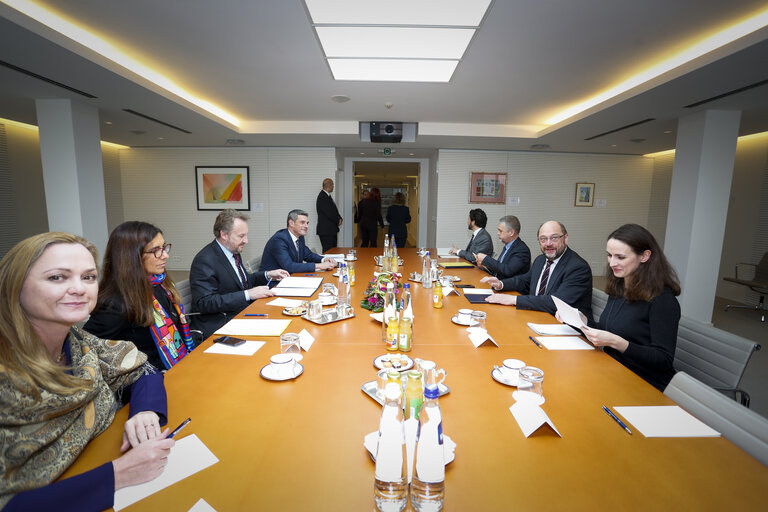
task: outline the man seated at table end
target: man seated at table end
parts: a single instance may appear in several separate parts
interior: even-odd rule
[[[265,246],[262,257],[260,271],[267,271],[278,268],[286,269],[290,273],[319,271],[333,269],[336,265],[335,260],[318,255],[306,247],[305,236],[308,231],[309,225],[308,212],[298,209],[294,209],[289,212],[287,219],[287,227],[276,232],[269,240]]]
[[[490,255],[479,253],[475,255],[478,266],[485,268],[490,274],[500,279],[512,277],[527,272],[530,267],[531,255],[528,247],[519,236],[521,228],[519,219],[511,214],[499,219],[497,230],[499,240],[505,245],[497,261]]]
[[[517,291],[522,295],[494,294],[486,298],[486,302],[507,305],[513,305],[520,309],[545,311],[552,314],[556,313],[556,307],[552,299],[553,295],[579,310],[587,317],[589,324],[592,324],[592,273],[589,264],[573,250],[568,248],[568,235],[565,227],[560,221],[548,221],[540,226],[537,235],[542,254],[535,259],[528,273],[501,280],[489,276],[482,278],[481,282],[489,283],[494,290]]]

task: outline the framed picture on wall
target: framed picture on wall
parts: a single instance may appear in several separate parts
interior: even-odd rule
[[[196,176],[197,210],[222,210],[231,208],[238,210],[250,210],[249,191],[249,166],[195,166]]]
[[[594,202],[594,197],[595,183],[576,183],[575,202],[575,206],[581,206],[592,207]]]
[[[469,203],[504,204],[505,202],[507,173],[493,173],[471,172],[470,193]]]

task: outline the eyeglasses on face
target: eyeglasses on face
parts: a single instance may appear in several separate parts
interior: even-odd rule
[[[550,241],[553,243],[557,243],[562,237],[563,239],[565,235],[553,235],[548,238],[549,237],[543,236],[539,237],[538,240],[541,244],[544,244],[548,242],[546,241]]]
[[[152,254],[158,259],[162,257],[162,253],[170,254],[172,246],[171,242],[160,246],[159,246],[149,250],[145,251],[144,250],[144,254]]]

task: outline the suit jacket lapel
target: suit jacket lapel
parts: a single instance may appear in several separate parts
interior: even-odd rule
[[[565,267],[570,256],[570,251],[566,250],[562,256],[560,260],[551,273],[547,285],[547,289],[548,291],[555,282],[559,283],[565,270]]]
[[[230,277],[232,280],[234,285],[239,289],[243,289],[242,283],[240,277],[236,274],[231,262],[228,259],[216,240],[211,244],[214,246],[216,257],[219,261],[219,265],[224,267],[225,271]],[[246,274],[246,280],[248,277],[247,272]]]

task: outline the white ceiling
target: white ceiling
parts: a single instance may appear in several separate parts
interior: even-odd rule
[[[601,92],[729,24],[767,8],[765,0],[648,0],[641,2],[594,0],[495,0],[449,84],[342,82],[333,81],[303,3],[298,0],[186,0],[179,2],[97,0],[39,1],[35,2],[89,30],[189,91],[240,119],[240,128],[226,123],[0,3],[0,61],[96,96],[92,100],[6,66],[0,66],[0,117],[36,125],[35,98],[73,98],[99,107],[103,140],[133,146],[225,146],[227,139],[240,139],[253,146],[334,146],[354,157],[365,151],[374,156],[382,145],[397,147],[396,157],[420,156],[437,148],[528,150],[533,144],[548,145],[551,151],[642,154],[673,148],[678,118],[706,108],[742,110],[741,135],[768,131],[768,28],[764,28],[558,125],[547,127],[547,120],[561,110]],[[418,121],[420,133],[415,143],[389,144],[361,143],[357,134],[358,121]],[[764,81],[767,83],[694,108],[684,106]],[[128,108],[192,133],[186,133],[122,111]],[[655,120],[589,140],[585,139],[648,119]],[[336,103],[329,98],[338,94],[350,96],[350,102]],[[387,41],[360,41],[373,46]]]

